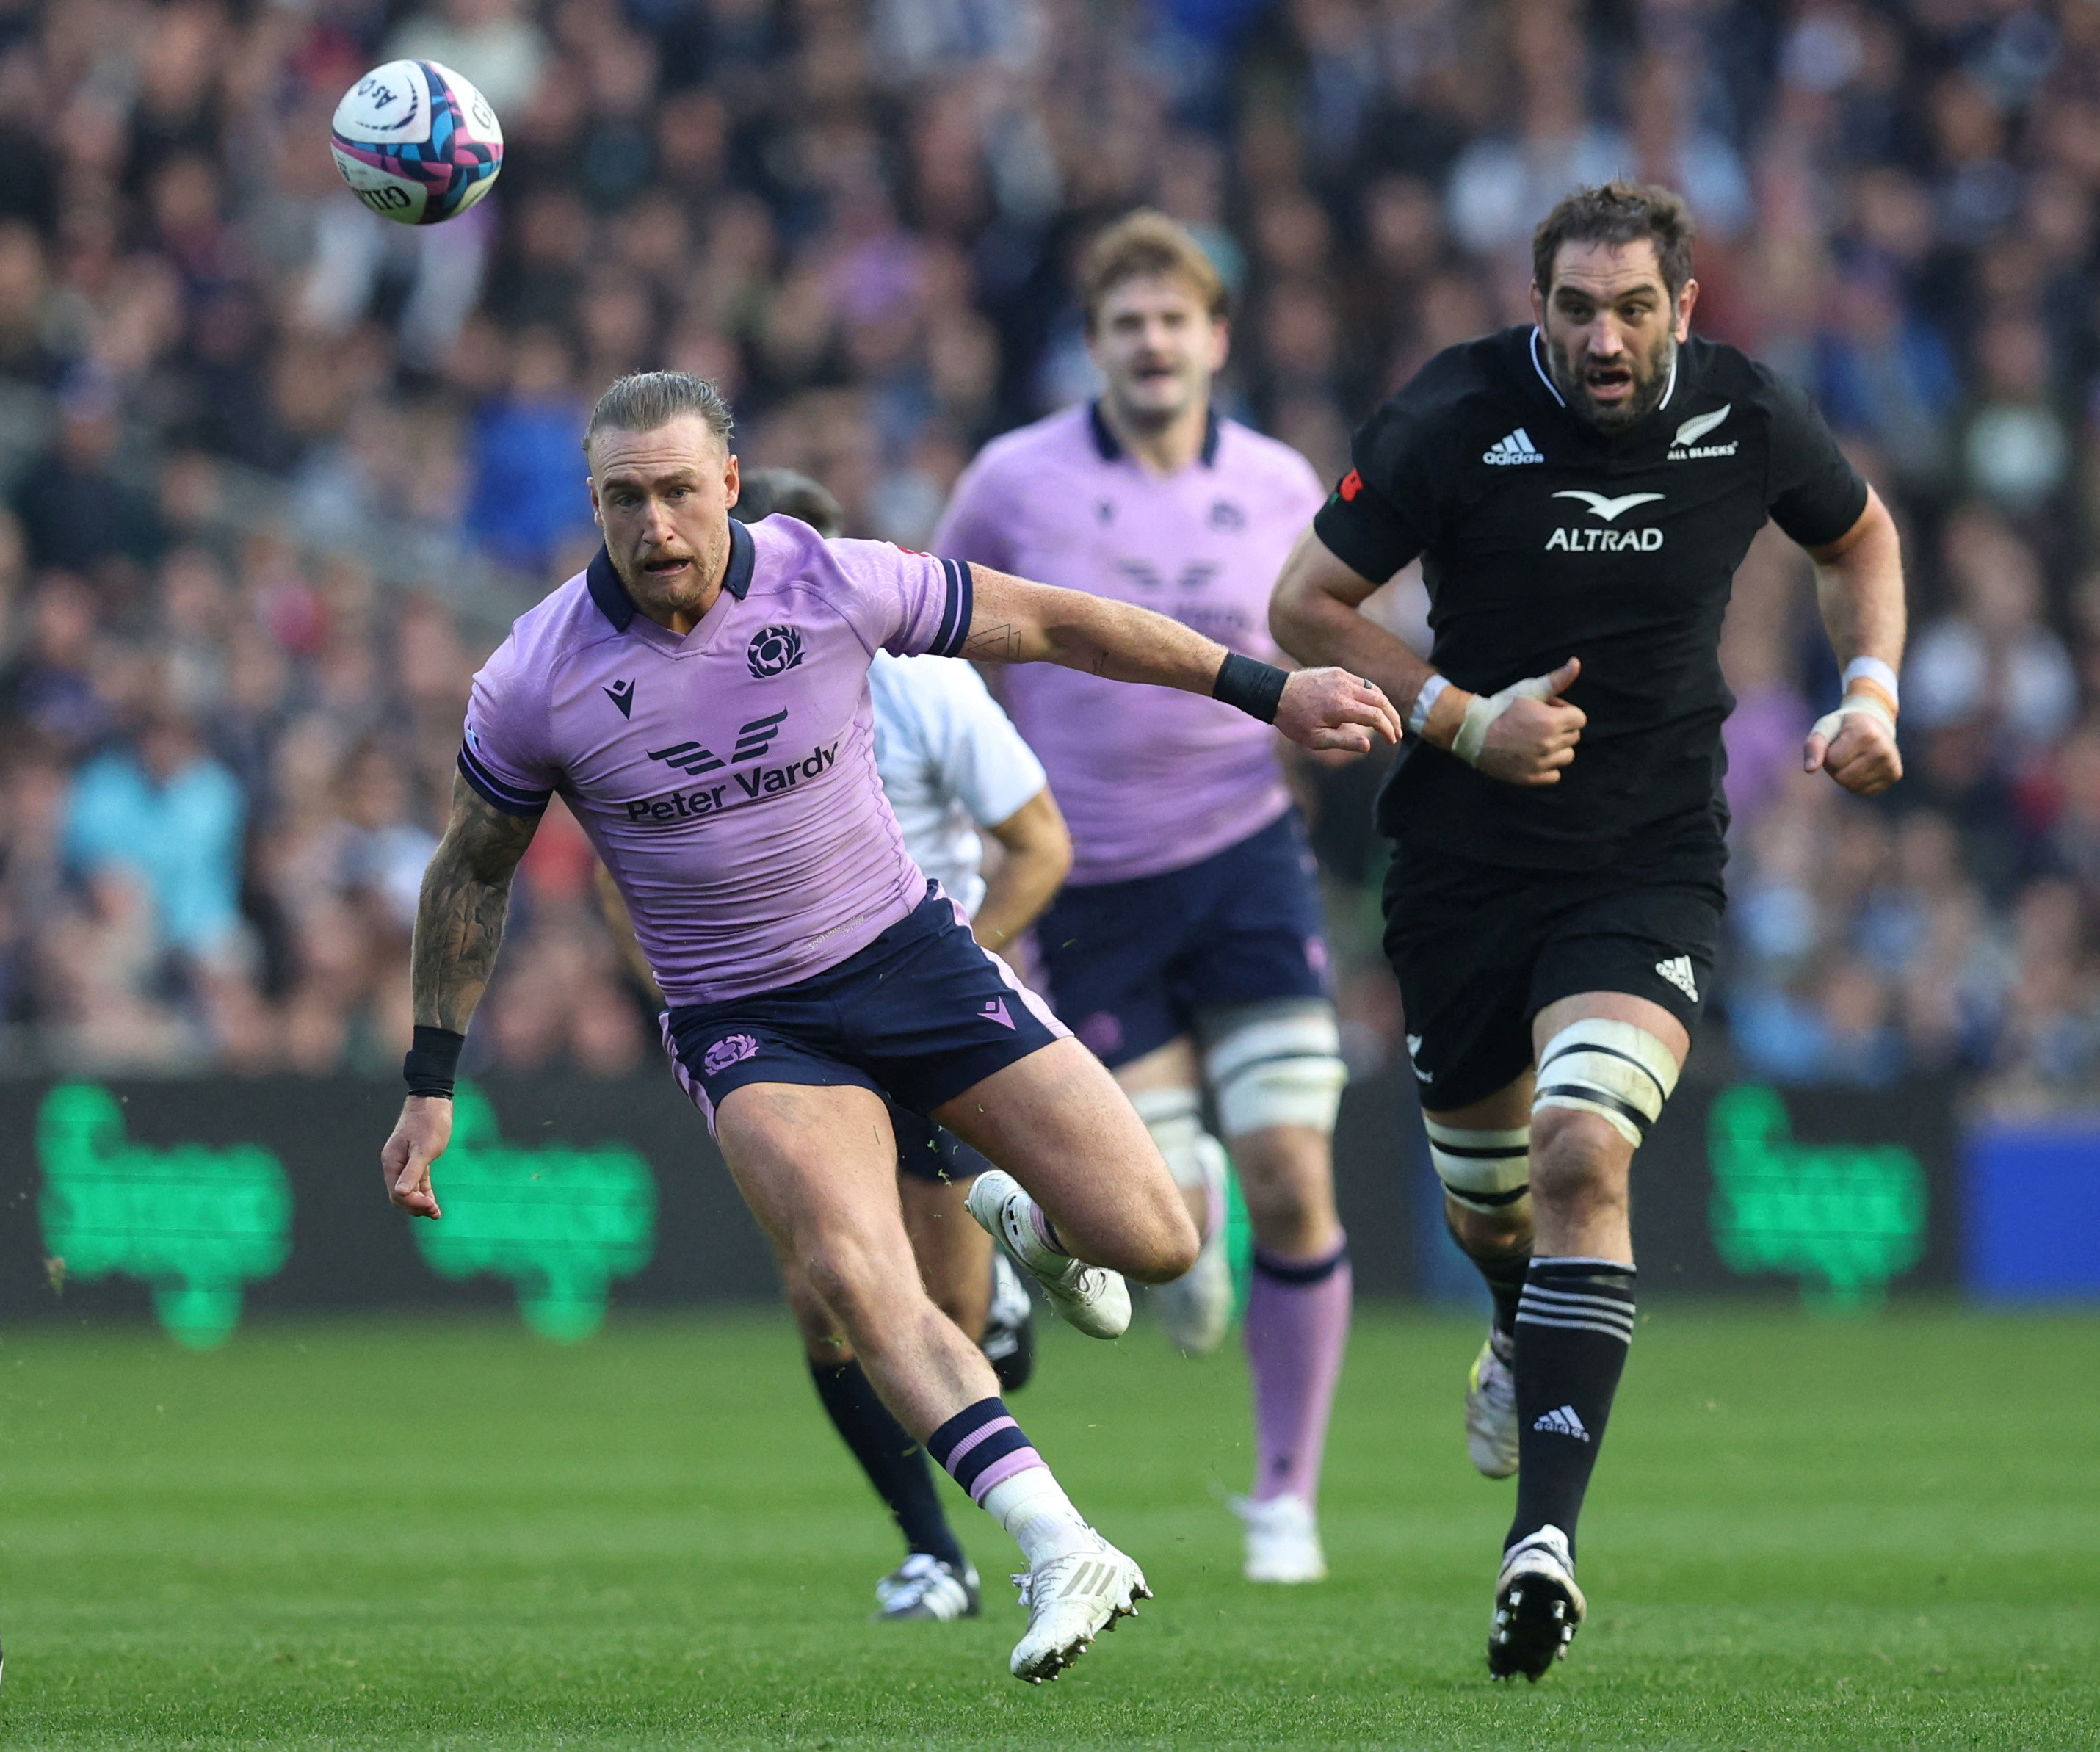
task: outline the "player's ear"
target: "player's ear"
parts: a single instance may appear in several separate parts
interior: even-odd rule
[[[725,475],[726,505],[733,507],[740,500],[740,479],[739,460],[734,452],[727,455]]]
[[[1214,375],[1222,371],[1229,355],[1230,340],[1230,324],[1225,319],[1220,317],[1212,320],[1211,355],[1208,363],[1210,373]]]
[[[1544,293],[1534,279],[1529,288],[1529,302],[1535,325],[1542,330],[1544,327],[1544,316],[1546,302]]]
[[[1681,344],[1688,338],[1691,316],[1697,299],[1700,288],[1696,279],[1688,278],[1679,291],[1676,302],[1674,339]]]
[[[603,525],[598,492],[593,475],[587,473],[585,484],[591,506],[593,523],[602,530]]]

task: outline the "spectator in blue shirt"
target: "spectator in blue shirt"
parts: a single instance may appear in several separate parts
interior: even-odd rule
[[[67,814],[64,841],[69,863],[88,877],[117,866],[137,879],[152,900],[161,945],[202,964],[212,961],[228,948],[240,925],[238,900],[246,805],[234,774],[207,753],[188,719],[165,712],[151,719],[132,747],[116,748],[88,761],[77,776]]]

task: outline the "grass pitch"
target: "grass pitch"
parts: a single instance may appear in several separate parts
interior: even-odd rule
[[[621,1321],[576,1350],[550,1349],[509,1322],[302,1323],[249,1328],[219,1353],[192,1356],[145,1332],[0,1334],[0,1745],[16,1749],[249,1745],[374,1747],[947,1746],[2073,1746],[2100,1738],[2100,1322],[1901,1312],[1853,1323],[1662,1304],[1645,1315],[1582,1534],[1591,1616],[1569,1661],[1538,1687],[1491,1685],[1482,1662],[1492,1571],[1511,1494],[1470,1473],[1459,1436],[1458,1392],[1479,1331],[1472,1323],[1371,1309],[1355,1335],[1330,1456],[1324,1517],[1334,1578],[1321,1587],[1255,1590],[1238,1580],[1238,1529],[1215,1498],[1246,1483],[1245,1372],[1236,1355],[1182,1361],[1146,1331],[1110,1348],[1056,1332],[1017,1412],[1088,1513],[1144,1561],[1160,1598],[1054,1685],[1021,1688],[1004,1670],[1019,1628],[1003,1537],[958,1496],[955,1518],[986,1578],[986,1616],[967,1625],[871,1626],[870,1585],[896,1557],[888,1525],[820,1416],[783,1318]]]

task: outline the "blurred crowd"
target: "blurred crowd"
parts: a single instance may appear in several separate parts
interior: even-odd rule
[[[443,820],[466,678],[510,618],[592,550],[576,439],[590,399],[619,372],[666,364],[714,377],[737,405],[746,460],[805,469],[840,495],[855,532],[922,543],[956,474],[982,440],[1092,390],[1070,269],[1093,227],[1141,201],[1189,224],[1218,260],[1236,305],[1227,407],[1339,474],[1352,424],[1438,347],[1527,316],[1529,227],[1571,182],[1629,173],[1682,188],[1701,218],[1699,325],[1807,383],[1904,526],[1914,607],[1903,721],[1910,779],[1873,806],[1798,773],[1802,731],[1836,692],[1805,560],[1768,535],[1745,567],[1728,629],[1735,901],[1709,1055],[1761,1076],[1871,1084],[1954,1071],[2006,1104],[2088,1100],[2100,1093],[2100,13],[2095,0],[0,0],[0,1066],[376,1071],[393,1063],[407,1031],[406,946],[418,875]],[[644,1063],[651,1028],[594,910],[589,849],[558,806],[528,858],[474,1060],[617,1075]],[[326,149],[333,104],[368,65],[406,53],[460,68],[503,117],[508,157],[494,196],[455,223],[390,227],[342,189]],[[1368,1072],[1394,1057],[1404,1023],[1377,954],[1368,770],[1303,775],[1328,876],[1351,1060]],[[1418,629],[1421,603],[1403,580],[1379,610]]]

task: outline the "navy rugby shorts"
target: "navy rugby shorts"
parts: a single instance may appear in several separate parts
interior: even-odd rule
[[[1035,927],[1050,997],[1075,1035],[1111,1068],[1130,1062],[1193,1030],[1197,1011],[1282,998],[1329,996],[1328,960],[1315,862],[1299,814],[1294,808],[1247,837],[1189,866],[1140,879],[1064,889]]]
[[[1533,1065],[1532,1020],[1559,999],[1595,991],[1627,994],[1657,1003],[1693,1030],[1712,980],[1725,899],[1718,847],[1630,866],[1627,861],[1580,874],[1507,868],[1460,859],[1396,856],[1385,884],[1385,947],[1401,987],[1410,1053],[1423,1107],[1435,1114],[1467,1107],[1509,1085]]]
[[[713,1128],[717,1107],[733,1090],[753,1082],[862,1087],[922,1117],[991,1075],[1070,1034],[1039,998],[1021,986],[1004,964],[974,942],[956,905],[929,881],[925,901],[865,947],[835,966],[789,986],[712,1004],[674,1007],[661,1017],[664,1043],[681,1083]]]

